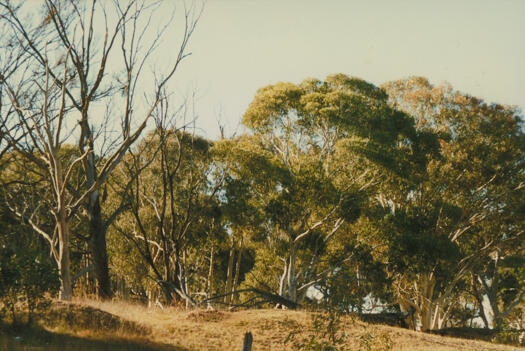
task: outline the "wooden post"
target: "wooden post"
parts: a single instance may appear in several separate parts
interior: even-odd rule
[[[252,349],[253,336],[252,336],[251,332],[246,332],[244,338],[243,347],[242,351],[251,351]]]

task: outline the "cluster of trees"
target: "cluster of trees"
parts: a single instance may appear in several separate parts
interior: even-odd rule
[[[32,3],[6,1],[0,4],[0,31],[2,35],[0,46],[0,139],[5,203],[10,213],[29,226],[48,242],[60,276],[60,298],[70,299],[72,292],[71,260],[72,232],[77,232],[76,225],[82,222],[82,229],[77,236],[85,241],[92,260],[100,297],[111,297],[111,292],[106,242],[107,231],[120,209],[105,219],[103,211],[103,191],[110,175],[142,133],[151,117],[160,109],[168,94],[166,88],[182,60],[187,56],[185,50],[200,15],[200,10],[193,7],[185,9],[183,34],[180,40],[171,39],[171,46],[180,45],[169,65],[162,73],[155,69],[152,61],[170,26],[174,15],[159,26],[153,25],[153,19],[157,20],[162,3],[145,1],[77,3],[73,1],[51,1],[45,1],[37,11]],[[142,79],[149,74],[152,85]]]
[[[156,73],[150,88],[141,79],[159,42],[142,42],[156,7],[148,2],[82,3],[46,0],[40,18],[25,18],[26,8],[7,2],[0,4],[1,45],[0,64],[0,294],[13,300],[23,295],[29,302],[33,285],[58,292],[61,299],[69,300],[73,294],[96,294],[105,299],[114,295],[164,304],[249,306],[275,304],[289,307],[319,303],[346,311],[397,310],[405,313],[412,327],[427,330],[478,323],[488,328],[508,326],[523,328],[525,308],[525,170],[523,116],[517,108],[488,103],[456,91],[447,85],[434,86],[423,78],[411,78],[387,83],[380,87],[339,73],[323,80],[309,79],[299,84],[279,83],[259,89],[243,117],[246,134],[209,141],[187,126],[189,105],[175,106],[166,87],[185,55],[185,49],[200,14],[193,8],[185,10],[185,28],[178,51],[164,74]]]

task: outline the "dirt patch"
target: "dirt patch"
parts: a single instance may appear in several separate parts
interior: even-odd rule
[[[222,321],[228,317],[226,313],[219,311],[215,311],[209,310],[211,311],[196,311],[188,314],[187,319],[192,321],[195,322],[218,322]]]

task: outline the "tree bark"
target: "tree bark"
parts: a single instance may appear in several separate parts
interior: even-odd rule
[[[172,282],[165,281],[161,283],[161,285],[162,291],[165,299],[166,305],[170,305],[173,303],[174,299],[175,292],[172,286],[173,286]]]
[[[289,261],[287,260],[285,260],[285,264],[283,270],[283,272],[280,279],[279,288],[278,292],[281,297],[286,297],[285,294],[287,286],[286,285],[286,279],[288,275],[288,270],[289,264],[288,266]]]
[[[433,314],[434,300],[433,298],[435,283],[434,275],[431,273],[424,277],[422,289],[421,293],[422,301],[420,313],[420,317],[421,327],[422,331],[428,331],[434,329],[433,320]]]
[[[288,297],[292,302],[297,302],[296,280],[295,273],[297,253],[297,248],[295,243],[292,239],[290,250],[290,253],[287,278],[288,290]]]
[[[242,243],[242,239],[240,245],[240,246],[236,262],[234,279],[233,282],[232,286],[232,290],[235,290],[238,286],[239,281],[240,277],[240,267],[242,258],[243,248]],[[238,298],[238,295],[236,295],[236,298]]]
[[[59,299],[62,300],[67,301],[71,300],[72,296],[72,286],[71,282],[70,261],[69,233],[69,231],[67,220],[61,217],[58,223],[59,247],[59,258],[58,262],[59,276],[61,287],[60,285]],[[61,212],[65,216],[65,210],[60,210],[59,216]]]
[[[485,328],[489,329],[489,324],[488,320],[486,316],[486,312],[483,303],[483,298],[479,291],[477,287],[476,280],[476,279],[473,275],[472,280],[472,285],[474,294],[473,294],[475,299],[478,304],[478,305],[480,312],[480,316],[483,321]]]
[[[229,258],[228,262],[227,273],[225,288],[225,293],[229,293],[232,289],[233,275],[234,252],[234,250],[233,245],[230,251]],[[226,295],[224,301],[226,303],[231,303],[231,299],[232,299],[231,295]]]
[[[212,245],[210,251],[209,268],[207,280],[207,293],[208,297],[212,296],[213,294],[213,289],[214,269],[214,245]]]
[[[109,272],[106,239],[106,234],[107,232],[103,222],[99,196],[99,192],[97,191],[90,195],[89,214],[88,212],[90,228],[90,249],[93,257],[94,271],[97,283],[97,292],[99,297],[103,299],[108,299],[113,296],[111,288]]]
[[[414,307],[413,307],[405,302],[405,301],[400,299],[398,302],[401,312],[407,316],[404,320],[408,328],[412,330],[416,330],[416,322],[414,317],[415,311]]]
[[[496,277],[493,277],[489,283],[486,278],[485,278],[478,274],[477,279],[483,289],[479,295],[480,299],[480,312],[482,311],[483,315],[483,319],[488,329],[493,329],[497,326],[497,322],[499,315],[499,308],[497,300],[497,296],[494,285]],[[484,305],[483,302],[485,296],[487,298],[488,304]]]

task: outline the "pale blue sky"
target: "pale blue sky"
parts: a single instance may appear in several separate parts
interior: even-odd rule
[[[214,138],[218,136],[217,119],[219,115],[229,134],[233,132],[258,88],[279,81],[299,82],[308,77],[323,78],[332,73],[343,73],[359,77],[376,84],[413,75],[427,76],[433,83],[448,81],[458,90],[495,102],[525,107],[525,0],[397,0],[347,0],[208,0],[203,15],[189,47],[192,54],[182,66],[176,77],[177,90],[182,93],[197,92],[198,125],[208,137]]]

